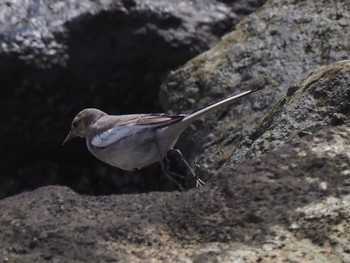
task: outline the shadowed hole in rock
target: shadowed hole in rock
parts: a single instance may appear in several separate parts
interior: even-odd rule
[[[1,166],[0,198],[43,186],[56,184],[69,186],[78,193],[94,195],[174,190],[174,188],[161,173],[160,165],[156,164],[136,172],[125,172],[102,163],[93,157],[86,148],[84,140],[77,139],[62,147],[62,141],[67,134],[74,115],[84,108],[95,107],[112,114],[162,112],[158,99],[159,86],[168,71],[184,63],[207,47],[200,46],[194,47],[191,42],[168,43],[154,30],[142,31],[142,14],[138,14],[135,18],[113,13],[94,16],[84,14],[66,25],[68,34],[56,33],[56,39],[62,39],[67,45],[67,53],[69,58],[66,65],[58,65],[39,68],[34,63],[30,64],[19,59],[17,54],[7,55],[0,54],[0,59],[7,63],[0,66],[1,74],[0,84],[3,88],[0,109],[8,114],[1,119],[4,124],[1,128],[2,135],[1,144],[6,149],[12,150],[1,159],[5,165]],[[176,18],[167,17],[158,21],[155,16],[152,22],[160,24],[161,28],[177,27],[179,22]]]
[[[47,185],[65,185],[82,194],[97,195],[172,190],[166,178],[161,174],[159,164],[132,173],[120,171],[95,159],[88,151],[83,140],[74,140],[64,147],[60,146],[68,131],[73,118],[82,108],[93,107],[98,108],[111,114],[162,112],[158,98],[159,87],[168,72],[183,64],[194,56],[207,49],[225,33],[231,30],[241,14],[245,14],[243,6],[231,6],[238,16],[232,15],[229,9],[222,8],[205,15],[205,21],[191,9],[182,14],[175,6],[176,12],[162,8],[145,8],[136,1],[122,1],[122,8],[115,6],[91,6],[91,10],[86,11],[83,6],[68,7],[60,4],[60,10],[52,9],[52,16],[46,16],[46,3],[40,6],[28,4],[22,8],[37,9],[31,16],[33,24],[23,19],[6,26],[7,31],[0,33],[0,37],[10,49],[0,51],[0,85],[2,89],[2,95],[0,99],[0,111],[5,113],[2,119],[0,143],[6,151],[0,167],[0,198]],[[19,6],[8,5],[9,10],[3,11],[16,14]],[[199,24],[196,31],[190,30],[195,23]],[[153,7],[158,7],[159,2],[152,2]],[[186,15],[189,11],[194,13],[190,17]],[[249,5],[249,9],[253,12],[254,6]]]

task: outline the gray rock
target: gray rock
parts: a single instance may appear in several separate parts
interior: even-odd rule
[[[277,150],[232,168],[223,169],[207,186],[181,193],[177,192],[166,193],[154,192],[149,194],[105,196],[96,197],[78,195],[66,187],[54,186],[40,188],[34,191],[7,198],[0,201],[0,257],[3,262],[220,262],[289,262],[349,262],[350,212],[350,149],[348,143],[350,139],[350,125],[324,128],[313,135],[309,135],[281,147]]]
[[[266,116],[276,113],[275,118],[270,118],[264,130],[260,124],[257,130],[264,131],[256,141],[262,138],[270,139],[281,123],[279,116],[302,116],[306,109],[311,122],[326,121],[320,117],[317,121],[312,118],[321,112],[330,119],[306,136],[292,138],[287,132],[284,145],[258,152],[259,156],[234,165],[222,168],[208,184],[200,188],[182,192],[157,192],[135,195],[86,196],[80,195],[66,187],[54,186],[40,188],[34,191],[0,200],[0,258],[5,262],[153,262],[289,262],[350,262],[350,216],[350,133],[348,84],[350,69],[350,61],[342,61],[318,69],[300,84],[291,86],[283,103],[278,103],[269,110]],[[299,126],[291,126],[295,131],[299,134]],[[334,111],[337,115],[335,124],[333,119]]]
[[[345,29],[349,27],[350,15],[349,5],[347,0],[319,2],[312,1],[270,0],[262,7],[240,23],[233,32],[226,35],[216,46],[193,59],[177,70],[171,72],[162,86],[161,101],[164,108],[169,111],[178,112],[186,112],[244,90],[259,88],[264,88],[261,92],[239,103],[235,106],[222,111],[196,124],[184,137],[180,145],[184,152],[201,166],[203,174],[212,174],[223,164],[229,160],[233,153],[236,145],[249,135],[268,109],[280,98],[286,94],[288,88],[317,67],[341,60],[348,59],[350,54],[350,31]],[[342,121],[342,117],[334,115],[334,122]]]
[[[350,112],[350,60],[345,60],[327,66],[321,67],[312,72],[307,78],[289,88],[286,96],[280,99],[266,114],[245,141],[241,143],[237,146],[229,160],[228,165],[232,166],[247,159],[258,156],[266,152],[271,151],[296,138],[311,134],[323,127],[334,125],[350,124],[350,120],[349,116]]]
[[[56,184],[71,185],[76,191],[92,194],[118,192],[142,191],[162,189],[163,182],[156,167],[148,172],[149,176],[138,173],[113,179],[113,175],[120,172],[105,166],[90,156],[81,143],[62,148],[61,144],[68,130],[72,117],[84,107],[96,107],[111,113],[120,113],[161,111],[157,97],[161,80],[168,70],[178,66],[199,53],[209,48],[226,32],[230,31],[236,22],[263,3],[263,0],[247,1],[240,0],[233,3],[221,3],[214,0],[196,1],[137,0],[99,1],[80,0],[66,1],[0,1],[0,84],[1,88],[0,109],[2,113],[0,131],[0,144],[3,150],[11,149],[10,153],[3,155],[0,167],[0,197],[16,193],[26,189],[32,189],[41,185]]]
[[[241,81],[243,89],[259,86],[267,88],[236,106],[233,112],[226,110],[217,119],[196,125],[193,129],[207,127],[204,131],[196,134],[198,143],[208,140],[198,161],[207,164],[212,171],[231,158],[231,162],[216,173],[214,178],[204,187],[184,192],[157,192],[135,195],[90,196],[79,195],[66,187],[56,186],[45,187],[0,200],[0,260],[7,262],[232,262],[350,262],[350,156],[349,89],[350,61],[342,61],[316,69],[306,78],[299,83],[291,77],[299,78],[302,74],[300,67],[308,71],[318,63],[327,63],[318,61],[316,52],[313,57],[290,45],[287,49],[293,51],[295,60],[284,65],[283,72],[279,67],[283,52],[276,51],[280,56],[269,60],[271,79],[256,70],[262,61],[254,61],[244,55],[259,53],[259,49],[246,53],[242,52],[247,46],[229,41],[246,40],[248,44],[259,40],[253,37],[259,30],[258,16],[254,16],[243,22],[233,34],[227,36],[217,47],[193,60],[170,77],[175,82],[164,85],[164,90],[177,97],[164,100],[165,105],[181,111],[189,109],[189,104],[203,97],[198,103],[202,105],[229,92],[228,84]],[[303,20],[307,15],[303,10],[317,4],[307,1],[293,1],[287,7],[291,15],[283,7],[287,2],[269,1],[270,20],[274,19],[296,27],[290,27],[301,40],[307,40],[303,32],[309,30]],[[347,12],[338,13],[336,8],[334,20],[329,14],[333,4],[340,10],[348,10],[345,2],[318,3],[318,10],[323,14],[314,13],[311,19],[328,21],[332,35],[338,36],[341,31],[332,25],[338,20],[339,28],[346,23]],[[335,49],[334,53],[329,52],[330,62],[348,50],[348,33],[343,31],[343,38],[329,41]],[[227,70],[218,71],[217,65],[228,63],[224,58],[230,56],[232,50],[236,50],[242,67],[235,70],[235,74]],[[171,92],[180,76],[185,76],[184,69],[192,67],[192,71],[186,71],[189,77],[184,83],[193,83],[187,89],[193,101],[185,99],[185,92],[179,88],[178,93]],[[28,158],[27,162],[38,166],[38,172],[49,177],[53,167],[39,165]],[[16,157],[20,142],[10,141],[5,146],[16,151],[12,154]],[[204,86],[213,84],[212,89],[203,91],[193,84],[197,81]],[[250,31],[251,37],[244,37],[245,27],[252,22]],[[257,13],[263,17],[268,18],[268,11],[263,8]],[[236,114],[244,116],[233,124],[231,117]],[[315,52],[320,48],[316,39],[311,42]],[[206,64],[199,63],[197,69],[193,70],[197,62],[204,61],[205,56],[210,56]],[[36,96],[32,96],[23,88],[23,96],[28,96],[35,101]],[[271,10],[279,10],[281,17],[275,18]],[[21,127],[23,120],[13,115],[16,123]],[[297,11],[302,13],[301,20],[295,20]],[[9,111],[15,101],[5,103]],[[248,136],[244,143],[236,145],[244,136]],[[193,131],[186,134],[189,142],[193,135]],[[30,135],[22,134],[24,140],[31,140]],[[285,97],[270,105],[285,93]],[[220,46],[227,51],[223,56]],[[289,24],[282,21],[292,19]],[[43,151],[48,156],[51,151]],[[209,131],[213,135],[206,137]],[[58,163],[52,163],[54,169]],[[278,38],[272,38],[278,43]],[[278,80],[281,86],[277,88]]]

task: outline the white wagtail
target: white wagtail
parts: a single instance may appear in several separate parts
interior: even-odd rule
[[[110,115],[100,110],[92,108],[85,109],[78,113],[72,122],[70,131],[63,144],[75,137],[86,138],[86,143],[89,150],[92,154],[100,160],[113,166],[129,171],[140,169],[156,162],[161,162],[163,170],[167,176],[181,188],[167,168],[166,163],[166,158],[169,153],[178,157],[183,161],[195,180],[196,187],[200,187],[204,183],[193,171],[181,155],[181,152],[173,148],[178,139],[181,134],[191,123],[205,114],[209,113],[216,109],[232,103],[236,100],[254,92],[255,91],[249,90],[223,100],[188,114],[175,115],[169,114],[141,114],[119,115]]]

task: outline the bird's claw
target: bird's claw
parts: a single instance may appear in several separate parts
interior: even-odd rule
[[[197,175],[196,177],[196,188],[198,188],[206,184],[205,183],[203,180],[201,180]]]

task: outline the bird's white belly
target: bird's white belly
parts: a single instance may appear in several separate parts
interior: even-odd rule
[[[118,147],[118,149],[113,149],[112,154],[101,155],[96,157],[105,162],[115,167],[122,168],[120,169],[131,171],[136,169],[140,169],[153,163],[160,161],[160,156],[155,146],[145,147],[140,147],[136,148],[129,145],[124,147]]]
[[[150,137],[137,135],[136,137],[131,136],[123,139],[109,146],[102,148],[93,147],[88,145],[90,152],[96,157],[102,161],[116,167],[126,170],[131,171],[136,169],[140,169],[153,163],[161,161],[159,150],[157,148],[156,144],[152,141]],[[166,155],[163,152],[162,156]]]
[[[105,147],[97,147],[88,144],[88,148],[93,155],[102,161],[116,167],[126,170],[131,171],[136,169],[140,169],[144,167],[160,161],[165,157],[169,149],[173,147],[179,135],[171,132],[166,128],[155,131],[149,130],[123,137],[123,138]]]

